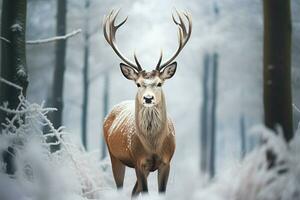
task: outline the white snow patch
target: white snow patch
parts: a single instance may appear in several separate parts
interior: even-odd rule
[[[114,107],[111,112],[112,114],[116,114],[116,117],[113,122],[109,130],[109,136],[119,129],[123,133],[121,134],[126,134],[127,138],[128,150],[131,146],[131,139],[136,130],[135,123],[135,102],[132,100],[127,100],[129,101],[124,101]]]
[[[15,32],[19,31],[19,32],[23,30],[23,27],[18,23],[13,24],[11,27],[10,27],[13,32]]]
[[[126,101],[124,101],[118,104],[112,109],[111,113],[117,115],[110,128],[109,131],[110,134],[119,128],[121,124],[131,124],[135,125],[134,120],[135,122],[135,105],[134,101],[130,100]]]
[[[27,76],[27,72],[26,74],[25,69],[23,65],[21,65],[17,68],[18,70],[17,71],[17,75],[20,77],[26,77]]]

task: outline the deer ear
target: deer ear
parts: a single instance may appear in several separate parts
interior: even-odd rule
[[[164,69],[160,74],[160,78],[163,79],[163,80],[172,78],[176,71],[177,67],[177,62],[174,62],[170,64],[166,67]]]
[[[135,81],[138,77],[138,75],[136,71],[131,67],[123,63],[120,63],[120,65],[121,71],[126,78],[130,80],[134,80]]]

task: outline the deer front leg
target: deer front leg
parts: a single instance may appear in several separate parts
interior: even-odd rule
[[[165,193],[168,180],[170,168],[170,164],[168,163],[163,163],[159,166],[158,171],[158,189],[159,193]]]
[[[137,165],[135,169],[137,180],[137,181],[133,189],[132,193],[132,197],[134,197],[138,195],[139,193],[143,192],[147,193],[148,191],[148,187],[147,178],[149,174],[150,170],[151,164],[148,160],[145,159],[144,161],[140,162],[141,163]]]

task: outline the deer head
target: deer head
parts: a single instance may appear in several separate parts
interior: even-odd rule
[[[146,107],[151,107],[160,103],[163,97],[162,85],[164,84],[165,80],[172,78],[176,71],[177,63],[174,61],[186,44],[189,39],[191,35],[192,27],[192,23],[190,15],[187,13],[180,13],[176,10],[178,17],[179,21],[178,22],[172,14],[172,17],[174,22],[178,27],[179,44],[177,49],[171,58],[163,63],[162,62],[163,54],[161,50],[159,60],[154,70],[147,72],[143,69],[138,60],[134,52],[134,62],[131,61],[122,54],[119,50],[115,43],[116,41],[115,35],[117,30],[127,21],[128,17],[125,18],[122,22],[117,25],[115,25],[116,18],[119,12],[112,10],[109,15],[104,18],[103,28],[104,36],[106,40],[115,52],[124,63],[120,63],[120,67],[123,74],[127,79],[134,81],[138,88],[136,99],[138,100],[140,104]],[[183,15],[187,19],[189,27],[187,29],[183,19]]]

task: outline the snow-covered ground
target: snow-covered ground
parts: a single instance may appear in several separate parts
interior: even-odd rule
[[[130,199],[131,190],[135,181],[135,175],[132,169],[127,171],[123,190],[119,191],[115,189],[109,158],[99,161],[99,152],[85,152],[79,143],[73,140],[72,134],[64,132],[64,128],[54,129],[46,114],[55,109],[44,108],[43,105],[29,103],[26,99],[22,99],[19,109],[11,110],[1,106],[1,110],[15,115],[11,120],[4,124],[5,128],[0,137],[0,149],[2,156],[10,146],[15,149],[14,158],[16,169],[14,176],[5,174],[6,165],[1,157],[0,164],[0,200],[34,200],[38,199],[53,200],[100,199],[106,200],[121,199]],[[229,167],[218,174],[216,178],[210,181],[204,181],[203,177],[198,174],[191,173],[189,163],[182,163],[182,168],[178,167],[172,169],[167,193],[164,197],[157,194],[155,173],[149,177],[149,195],[141,195],[141,199],[179,199],[240,200],[299,200],[300,196],[300,136],[298,131],[292,141],[288,145],[284,141],[282,135],[276,135],[266,128],[257,126],[251,131],[260,137],[263,143],[246,156],[244,160],[234,163]],[[46,139],[51,136],[57,137],[62,149],[55,153],[49,153],[49,146],[54,144],[46,144]],[[42,127],[48,127],[49,132],[42,134]],[[184,170],[181,174],[178,170]],[[174,177],[176,173],[180,174]]]

